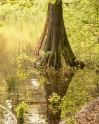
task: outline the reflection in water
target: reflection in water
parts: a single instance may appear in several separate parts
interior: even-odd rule
[[[13,22],[15,21],[7,22],[7,20],[0,30],[0,38],[1,42],[0,49],[0,80],[4,80],[4,82],[0,81],[0,92],[1,90],[0,97],[0,104],[5,105],[6,105],[8,109],[12,111],[13,113],[15,112],[15,108],[23,101],[27,103],[28,105],[28,109],[25,115],[24,116],[24,121],[18,123],[23,124],[21,123],[28,124],[33,123],[37,124],[42,123],[56,124],[59,122],[60,118],[61,110],[58,114],[54,114],[48,109],[49,103],[48,98],[54,92],[61,96],[61,99],[66,93],[66,91],[72,78],[73,74],[71,75],[67,75],[67,74],[63,77],[57,73],[58,74],[50,75],[45,75],[44,78],[48,78],[47,79],[50,84],[47,84],[45,81],[44,87],[40,86],[39,83],[40,77],[35,74],[25,80],[23,80],[17,79],[17,85],[15,89],[15,90],[10,91],[6,91],[7,87],[6,85],[5,78],[8,75],[13,75],[16,77],[18,66],[17,68],[17,63],[15,63],[15,62],[18,56],[19,58],[20,52],[25,53],[30,57],[33,57],[33,49],[38,39],[39,38],[43,28],[44,20],[40,21],[35,21],[33,20],[29,22],[23,21]],[[31,63],[28,62],[26,65],[26,63],[22,64],[23,69],[26,70],[28,66],[29,67],[32,68]],[[0,120],[4,114],[4,113],[0,114]],[[10,116],[9,119],[11,120]],[[7,115],[6,118],[8,117]]]
[[[58,94],[58,96],[59,94],[62,99],[65,95],[71,80],[74,74],[73,73],[69,74],[65,74],[65,76],[62,76],[58,73],[55,74],[51,75],[46,74],[48,75],[44,76],[47,78],[50,83],[50,84],[45,83],[44,87],[46,92],[47,107],[47,111],[46,116],[48,124],[58,124],[59,123],[61,118],[60,119],[61,110],[54,114],[53,113],[50,109],[49,111],[49,104],[50,104],[48,100],[49,99],[49,95],[50,97],[53,93],[53,92]]]
[[[31,124],[32,123],[35,124],[33,123],[37,123],[40,124],[38,123],[45,124],[46,123],[42,115],[40,115],[36,108],[33,108],[32,111],[32,116],[27,114],[28,118]],[[26,115],[26,114],[25,113],[25,115]]]
[[[38,89],[39,87],[39,82],[38,84],[37,79],[31,79],[31,83],[33,86],[34,87]]]
[[[26,113],[24,115],[24,120],[18,120],[18,124],[59,124],[60,120],[61,120],[60,116],[61,112],[61,110],[54,114],[53,113],[49,108],[49,95],[50,97],[53,93],[54,92],[58,94],[61,98],[65,95],[70,82],[72,80],[73,74],[65,74],[65,76],[62,76],[58,73],[51,75],[47,74],[43,77],[47,79],[43,86],[41,86],[39,80],[40,82],[40,76],[37,75],[36,77],[32,75],[33,76],[26,79],[26,80],[21,83],[20,84],[15,91],[12,91],[8,93],[8,96],[6,102],[7,108],[8,108],[14,112],[16,107],[23,101],[27,103],[28,105],[28,109]],[[10,116],[9,119],[11,120]],[[6,124],[5,122],[4,124]]]
[[[5,102],[7,106],[7,108],[11,109],[12,108],[12,104],[10,100],[6,100]]]
[[[14,114],[11,112],[5,107],[1,105],[0,106],[0,111],[2,111],[4,118],[3,116],[0,120],[0,124],[17,124],[17,120]]]

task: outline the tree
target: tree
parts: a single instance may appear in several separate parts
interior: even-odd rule
[[[37,59],[36,62],[39,62],[40,65],[46,65],[44,66],[49,67],[51,66],[55,68],[60,68],[63,64],[64,60],[66,64],[72,67],[76,66],[81,65],[83,69],[84,65],[83,62],[76,61],[75,62],[76,58],[70,46],[69,41],[67,37],[67,36],[64,24],[63,15],[62,4],[62,0],[57,0],[53,2],[49,2],[48,6],[47,17],[43,32],[41,36],[39,41],[38,42],[36,47],[35,48],[34,53]]]

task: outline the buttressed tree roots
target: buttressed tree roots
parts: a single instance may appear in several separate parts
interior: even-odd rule
[[[63,62],[72,67],[76,66],[78,69],[78,65],[82,70],[84,68],[84,64],[82,61],[81,63],[77,61],[76,63],[75,59],[76,61],[76,58],[70,46],[67,36],[64,24],[63,16],[62,5],[62,0],[56,0],[56,2],[54,4],[50,3],[48,5],[47,17],[44,28],[43,32],[37,44],[37,45],[34,50],[34,53],[36,57],[36,63],[37,61],[40,65],[44,65],[45,67],[49,67],[51,66],[55,68],[59,68],[62,67],[63,63]],[[79,65],[80,63],[81,65],[80,67]]]

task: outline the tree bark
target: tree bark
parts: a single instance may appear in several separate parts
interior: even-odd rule
[[[64,24],[63,16],[62,5],[62,0],[57,0],[55,4],[49,3],[48,6],[47,17],[44,29],[40,39],[36,47],[35,48],[34,52],[37,59],[36,62],[37,62],[41,65],[45,65],[47,67],[51,67],[51,66],[55,68],[60,68],[63,64],[63,60],[65,60],[65,63],[70,66],[72,67],[75,66],[75,62],[76,58],[70,46],[67,36]],[[39,54],[43,51],[43,55]]]

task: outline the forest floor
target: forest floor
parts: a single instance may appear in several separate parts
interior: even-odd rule
[[[93,101],[88,105],[84,106],[76,115],[76,118],[77,124],[99,124],[99,98]]]

